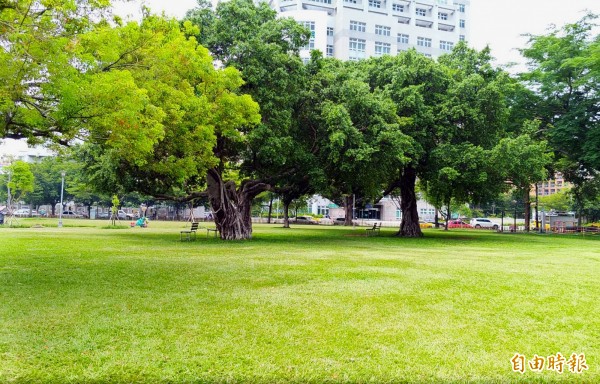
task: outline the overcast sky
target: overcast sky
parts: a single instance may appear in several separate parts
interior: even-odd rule
[[[488,44],[492,49],[492,53],[497,60],[497,64],[505,64],[511,62],[523,62],[517,50],[525,46],[527,39],[520,36],[527,33],[536,34],[543,34],[551,24],[558,26],[579,21],[585,14],[585,9],[600,15],[600,0],[471,0],[471,33],[470,44],[479,50]],[[181,18],[187,10],[196,6],[197,0],[143,0],[154,12],[165,12],[171,16]],[[142,0],[137,0],[125,5],[121,4],[119,13],[135,15],[139,14],[140,5]],[[8,142],[3,144],[0,141],[0,154],[12,152],[18,148],[22,151],[27,146],[23,143]]]

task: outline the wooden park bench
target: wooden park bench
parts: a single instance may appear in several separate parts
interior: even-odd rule
[[[366,230],[366,236],[375,235],[379,235],[380,233],[381,223],[376,223],[372,226],[374,227],[368,228]]]
[[[192,222],[191,226],[189,230],[184,230],[180,231],[180,240],[183,241],[184,235],[185,233],[187,241],[191,241],[192,236],[193,234],[194,241],[196,237],[196,233],[199,227],[199,223],[197,222]]]

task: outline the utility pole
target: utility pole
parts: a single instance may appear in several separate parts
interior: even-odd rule
[[[64,184],[64,180],[66,173],[67,172],[63,171],[61,173],[62,182],[61,180],[61,194],[60,203],[59,218],[58,227],[61,228],[63,227],[62,217],[63,209],[63,198]]]
[[[353,218],[352,216],[353,230],[355,226],[355,216],[356,218],[355,209],[355,194],[353,194],[353,203],[352,214]]]
[[[11,172],[9,171],[8,175],[7,194],[7,205],[9,213],[10,215],[12,212],[11,203],[11,191],[10,187],[11,179]]]
[[[536,193],[535,201],[536,207],[535,216],[536,226],[536,230],[539,230],[540,223],[539,222],[539,196],[538,183],[536,183],[535,186],[535,195]]]

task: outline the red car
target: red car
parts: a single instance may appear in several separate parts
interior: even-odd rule
[[[450,220],[448,223],[448,228],[473,228],[471,225],[461,220]]]

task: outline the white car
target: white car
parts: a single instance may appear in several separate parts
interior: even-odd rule
[[[475,228],[480,229],[478,228],[492,229],[497,230],[499,227],[499,225],[486,218],[475,218],[471,219],[470,224],[473,228]]]
[[[64,218],[81,218],[84,216],[82,215],[77,213],[69,210],[65,211],[63,211],[62,216]]]
[[[318,224],[318,223],[313,217],[309,216],[299,216],[297,217],[292,219],[291,221],[298,224]]]
[[[39,215],[36,210],[31,211],[31,213],[29,209],[19,209],[14,212],[14,214],[15,216],[20,217],[35,217],[39,216]]]

